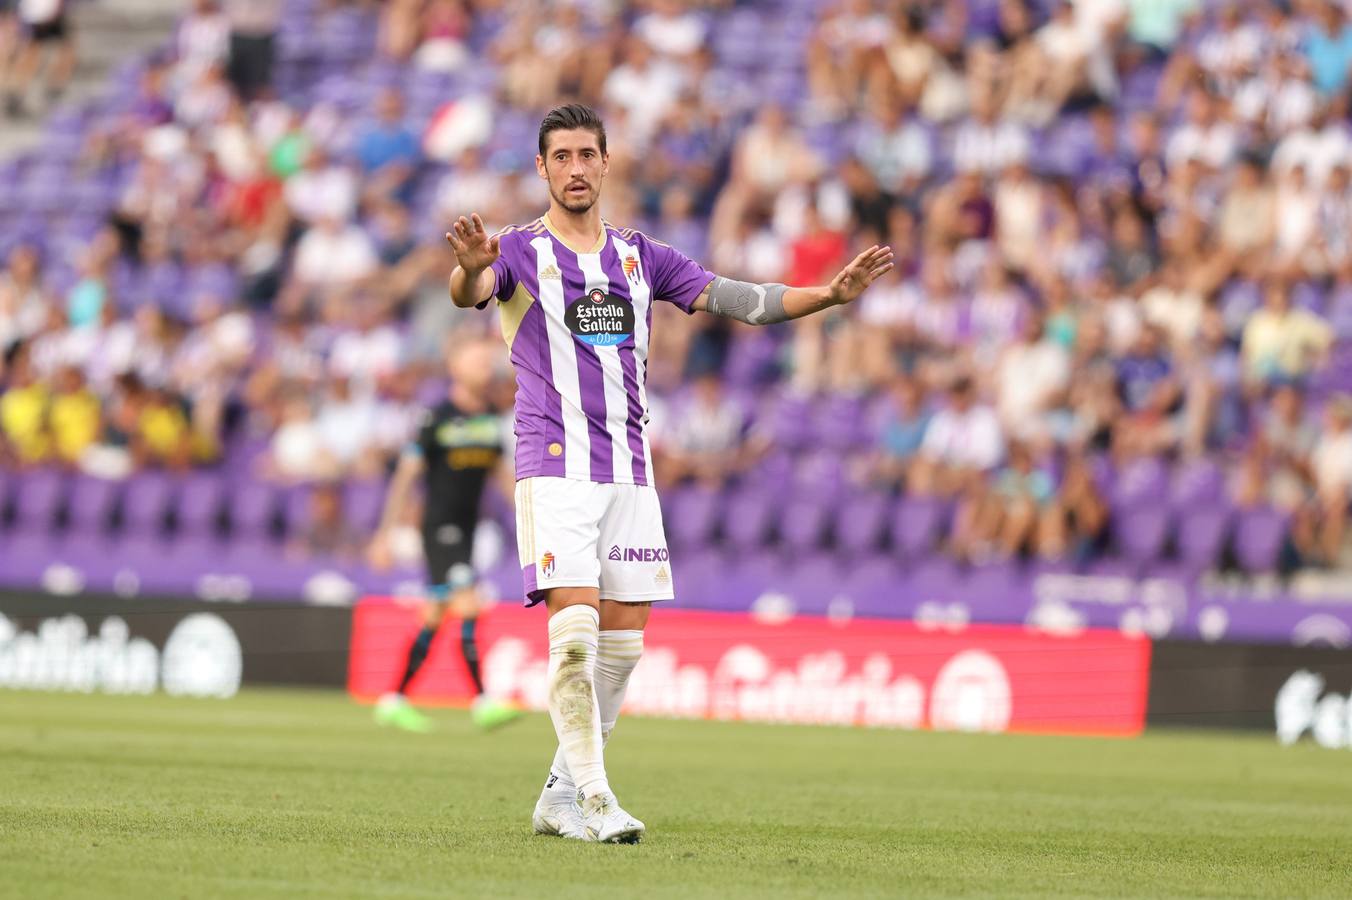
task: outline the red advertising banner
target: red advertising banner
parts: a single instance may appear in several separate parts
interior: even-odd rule
[[[1134,736],[1144,728],[1151,642],[1109,630],[1088,630],[1060,637],[1021,626],[971,625],[952,630],[905,622],[859,619],[839,623],[819,617],[796,617],[781,623],[762,622],[746,614],[657,609],[646,633],[644,657],[633,674],[626,698],[625,713],[670,717],[732,719],[763,722]],[[479,629],[483,673],[488,693],[538,710],[546,707],[547,642],[544,610],[501,605],[484,614]],[[382,598],[367,598],[354,609],[348,690],[360,700],[372,700],[395,686],[420,621],[415,607]],[[459,628],[451,623],[442,628],[409,696],[423,704],[464,704],[473,694],[458,651]]]

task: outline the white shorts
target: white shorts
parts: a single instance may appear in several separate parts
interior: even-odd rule
[[[515,490],[518,547],[528,607],[543,599],[543,591],[558,587],[598,587],[601,599],[629,602],[663,601],[674,598],[673,580],[657,491],[652,486],[600,483],[556,477],[528,477],[517,482]]]

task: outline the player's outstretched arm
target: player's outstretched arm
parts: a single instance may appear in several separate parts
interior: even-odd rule
[[[876,245],[862,252],[827,285],[817,287],[793,288],[780,284],[756,284],[715,277],[695,301],[693,308],[756,325],[772,324],[809,315],[830,307],[847,304],[858,298],[870,284],[893,268],[893,254],[890,247]]]
[[[446,238],[457,258],[457,267],[452,273],[449,280],[449,289],[453,302],[457,307],[468,308],[484,302],[492,297],[496,286],[496,276],[491,267],[500,255],[500,240],[498,236],[489,236],[479,216],[473,213],[468,219],[462,215],[452,226],[452,230],[446,233]]]

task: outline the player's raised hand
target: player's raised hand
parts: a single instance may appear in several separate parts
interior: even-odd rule
[[[460,267],[469,273],[478,273],[488,268],[500,255],[500,243],[498,237],[488,235],[478,214],[472,214],[468,219],[462,215],[452,226],[452,230],[446,233],[446,239],[455,253]]]
[[[847,304],[858,298],[870,284],[893,268],[893,252],[890,247],[875,245],[861,253],[832,280],[829,286],[829,297],[832,304]]]

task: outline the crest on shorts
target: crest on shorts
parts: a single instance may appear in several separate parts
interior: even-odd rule
[[[556,561],[554,555],[550,552],[546,551],[541,558],[540,565],[542,577],[549,578],[554,574]]]
[[[627,255],[622,262],[622,268],[627,278],[633,283],[637,284],[639,280],[639,261],[637,256],[633,255]]]

